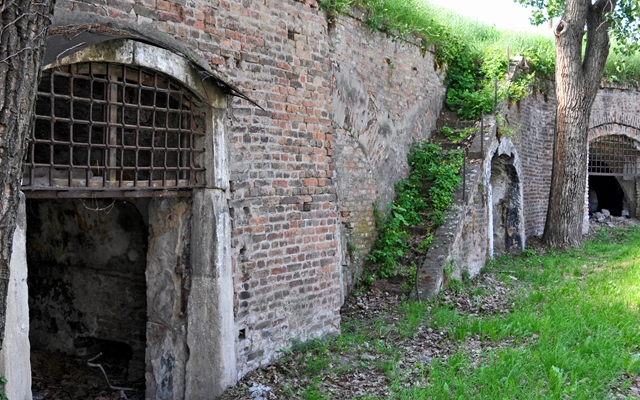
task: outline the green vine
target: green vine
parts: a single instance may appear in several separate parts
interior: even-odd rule
[[[351,7],[359,7],[368,10],[366,23],[369,28],[383,32],[395,38],[409,34],[417,35],[422,40],[421,51],[423,55],[430,44],[435,50],[436,64],[448,67],[445,82],[447,87],[446,102],[447,106],[458,113],[461,120],[476,119],[483,113],[488,114],[494,111],[496,100],[500,103],[506,96],[512,101],[516,101],[528,95],[528,88],[536,75],[549,76],[553,74],[555,55],[553,51],[553,42],[532,38],[516,43],[515,53],[531,60],[528,65],[531,74],[524,77],[509,85],[504,81],[508,71],[508,46],[503,41],[502,33],[489,26],[468,23],[469,27],[454,24],[447,20],[449,16],[423,0],[323,0],[319,6],[327,12],[330,24],[334,23],[338,15],[347,13]],[[496,94],[496,81],[499,88]]]

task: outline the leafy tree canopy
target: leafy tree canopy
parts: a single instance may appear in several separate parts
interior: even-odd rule
[[[611,22],[609,33],[615,44],[614,50],[619,52],[624,55],[628,56],[640,50],[640,2],[637,0],[583,0],[591,3],[592,7],[608,2],[615,4],[613,11],[606,15]],[[566,6],[566,0],[513,0],[517,3],[534,8],[531,19],[532,24],[539,25],[554,18],[561,18]]]

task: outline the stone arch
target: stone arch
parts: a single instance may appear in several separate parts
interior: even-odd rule
[[[495,148],[490,152],[485,172],[485,182],[487,194],[488,239],[489,243],[488,250],[490,257],[504,253],[521,251],[525,248],[524,217],[522,200],[523,195],[521,162],[514,145],[508,138],[503,138]]]
[[[150,233],[147,252],[146,289],[148,320],[146,326],[146,337],[154,340],[154,346],[146,346],[146,398],[206,398],[218,395],[237,379],[234,318],[233,311],[233,288],[230,253],[231,224],[227,201],[228,181],[228,168],[225,124],[227,103],[226,96],[212,79],[203,79],[199,69],[189,59],[164,48],[129,39],[114,39],[96,44],[64,57],[59,57],[43,68],[50,69],[79,63],[96,62],[130,65],[160,72],[174,79],[201,97],[206,102],[204,146],[205,184],[177,197],[166,197],[161,193],[141,201],[128,200],[140,210]],[[19,348],[20,357],[0,357],[0,367],[6,371],[12,370],[16,375],[30,376],[29,339],[14,334],[2,349]],[[21,269],[27,274],[26,241],[16,241],[15,245],[23,247],[13,251],[22,258],[12,262],[19,277]],[[18,220],[24,230],[28,229],[23,205]],[[30,381],[24,380],[20,392],[30,393]],[[14,312],[24,314],[25,306],[19,306]],[[14,337],[18,343],[10,343]]]
[[[623,135],[638,141],[640,141],[640,128],[623,122],[603,122],[590,127],[588,133],[588,142],[601,137],[611,135]]]

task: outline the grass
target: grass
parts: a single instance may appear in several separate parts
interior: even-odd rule
[[[306,382],[301,389],[288,389],[290,398],[319,399],[332,398],[322,385],[326,378],[337,374],[362,371],[384,375],[387,396],[369,394],[352,398],[367,399],[601,399],[614,398],[614,388],[625,390],[624,376],[638,376],[640,370],[640,229],[631,228],[622,230],[601,230],[595,239],[587,241],[581,248],[565,252],[552,251],[540,256],[531,251],[516,257],[506,256],[489,263],[485,271],[513,288],[509,301],[512,305],[510,312],[492,315],[460,311],[438,299],[426,303],[406,302],[391,314],[383,314],[371,321],[344,319],[341,335],[326,341],[315,340],[308,343],[295,345],[292,352],[279,361],[295,374],[296,382]],[[417,345],[416,335],[426,329],[444,333],[444,341],[453,349],[448,355],[426,362],[407,362],[408,346]],[[463,283],[462,290],[472,295],[483,293],[470,283]],[[479,343],[479,347],[471,348],[468,343]]]
[[[547,85],[541,84],[545,79],[553,79],[555,66],[555,42],[551,32],[547,35],[498,29],[473,19],[466,18],[423,0],[325,0],[319,5],[328,12],[330,24],[340,14],[347,13],[350,7],[359,7],[369,10],[368,26],[397,38],[408,33],[422,38],[423,52],[431,45],[435,45],[437,62],[447,65],[447,105],[458,113],[461,119],[476,119],[483,113],[487,114],[494,110],[494,83],[496,79],[500,82],[499,100],[507,99],[516,101],[528,95],[530,83],[537,83],[537,89],[546,91]],[[611,50],[604,74],[605,80],[635,84],[640,83],[640,54],[626,58]],[[505,82],[508,56],[521,56],[528,60],[531,74],[523,74],[510,83]]]

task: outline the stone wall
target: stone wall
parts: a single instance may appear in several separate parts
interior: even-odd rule
[[[421,49],[421,44],[413,38],[393,39],[384,34],[371,32],[363,23],[361,14],[353,18],[339,17],[330,32],[332,52],[333,90],[333,131],[335,142],[336,188],[345,225],[343,249],[347,249],[343,258],[345,267],[343,283],[347,292],[360,274],[364,259],[376,237],[373,213],[374,202],[383,211],[394,198],[394,184],[408,172],[407,156],[411,143],[430,137],[444,100],[445,89],[443,85],[444,72],[436,67],[433,53]]]
[[[232,380],[259,366],[273,362],[281,348],[290,347],[290,339],[305,340],[339,332],[339,310],[345,294],[361,274],[363,262],[375,238],[374,201],[382,211],[394,196],[393,185],[407,173],[406,155],[411,143],[430,136],[444,99],[443,72],[436,67],[433,54],[412,38],[395,39],[369,30],[362,22],[364,16],[340,17],[331,28],[314,0],[201,0],[187,1],[143,0],[57,0],[53,28],[62,33],[70,24],[81,30],[103,28],[103,33],[134,31],[154,43],[184,53],[237,87],[259,105],[238,97],[229,97],[227,110],[211,110],[225,121],[213,128],[224,131],[225,139],[212,147],[225,156],[215,158],[229,170],[208,182],[210,190],[217,190],[215,223],[231,225],[230,244],[226,250],[203,255],[231,261],[215,266],[228,269],[233,293],[227,307],[230,322],[225,320],[225,334],[234,336],[237,365]],[[552,163],[555,104],[552,90],[546,95],[539,92],[503,110],[506,120],[518,130],[508,140],[519,157],[525,237],[543,233]],[[446,261],[454,261],[458,271],[478,272],[488,254],[491,219],[486,174],[490,161],[469,157],[466,192],[459,190],[457,204],[437,235],[430,257],[437,259],[440,286]],[[622,131],[637,136],[640,125],[639,93],[627,87],[608,87],[600,92],[593,109],[591,137]],[[148,331],[168,345],[149,350],[160,359],[170,353],[185,360],[185,336],[173,341],[151,322]],[[171,279],[152,282],[151,295],[166,283],[174,285],[173,300],[177,299],[175,260],[158,262],[159,271],[173,269]],[[175,311],[149,307],[149,319],[169,319],[175,327],[185,322]],[[507,150],[495,136],[495,127],[487,127],[485,156]],[[220,271],[206,271],[201,288],[203,292]],[[173,205],[155,202],[156,213],[169,215]],[[171,240],[185,246],[189,239],[171,236]],[[189,213],[184,210],[175,221],[188,221]],[[199,203],[210,201],[204,193]],[[159,230],[163,221],[155,221]],[[150,252],[149,257],[163,258]]]
[[[506,250],[519,250],[525,247],[527,237],[543,235],[552,173],[556,104],[553,85],[547,83],[545,92],[535,90],[531,95],[515,104],[502,104],[501,112],[505,120],[514,131],[512,136],[497,138],[495,124],[490,121],[485,137],[484,156],[480,154],[480,142],[478,136],[469,151],[470,157],[467,172],[466,200],[459,188],[444,225],[437,230],[432,246],[418,275],[418,294],[422,297],[431,296],[438,292],[448,277],[460,278],[463,271],[468,271],[471,276],[477,274],[487,258]],[[607,135],[624,135],[640,141],[640,92],[635,88],[622,85],[606,84],[598,92],[591,115],[588,141]],[[630,207],[638,209],[638,179],[623,178],[617,177],[618,182],[629,198]],[[509,171],[511,185],[508,208],[503,207],[503,211],[508,211],[508,218],[501,222],[496,213],[500,211],[500,199],[505,197],[507,181],[500,181],[494,174]],[[503,157],[502,170],[490,167],[496,157]],[[506,228],[506,234],[517,233],[511,238],[495,230]],[[585,227],[588,227],[588,215],[585,202]],[[476,157],[480,158],[481,168],[473,164]],[[635,209],[631,212],[638,214],[640,210]],[[496,244],[495,240],[505,241]],[[483,171],[479,176],[477,170]]]
[[[492,155],[496,152],[500,143],[496,136],[496,123],[493,117],[487,116],[482,126],[484,130],[483,134],[477,133],[465,156],[464,168],[461,172],[463,183],[457,188],[451,205],[447,211],[445,221],[435,232],[434,239],[422,265],[418,269],[415,295],[418,299],[424,300],[437,294],[447,282],[447,278],[461,279],[462,275],[466,272],[472,277],[479,273],[490,255],[489,248],[489,236],[491,235],[489,227],[490,215],[488,206],[491,201],[490,192],[487,187],[488,183],[487,168],[490,169]],[[479,124],[475,128],[481,128]]]
[[[550,85],[545,94],[534,90],[532,95],[510,106],[504,115],[511,125],[518,128],[512,139],[522,160],[523,179],[525,227],[527,237],[542,235],[546,217],[553,160],[553,142],[555,127],[555,113],[556,105],[554,87]],[[621,134],[640,141],[640,92],[635,88],[624,85],[603,84],[595,99],[590,118],[589,141],[604,135]]]
[[[339,310],[346,292],[360,274],[363,258],[374,239],[373,204],[376,200],[382,209],[393,197],[393,184],[407,173],[406,156],[410,143],[429,136],[443,101],[442,72],[435,67],[432,53],[421,51],[421,42],[392,39],[369,31],[358,18],[340,18],[331,33],[325,16],[314,0],[276,0],[149,1],[61,0],[56,3],[52,32],[60,36],[62,54],[68,55],[63,42],[85,31],[117,37],[143,37],[145,42],[175,51],[241,89],[255,104],[239,97],[229,97],[227,112],[210,110],[225,119],[224,124],[214,123],[213,130],[224,131],[225,139],[215,141],[212,149],[225,155],[212,157],[218,171],[208,185],[222,194],[216,198],[216,222],[230,221],[229,247],[210,255],[229,262],[202,280],[202,289],[228,266],[234,294],[229,304],[221,304],[234,318],[224,323],[225,334],[235,337],[236,364],[238,369],[230,381],[274,360],[280,349],[290,346],[290,339],[306,340],[339,332]],[[164,344],[147,350],[153,359],[183,356],[183,338],[173,342],[155,326],[168,318],[175,328],[184,323],[162,305],[150,304],[148,334]],[[161,275],[168,266],[159,257],[150,249],[150,266],[156,265]],[[164,278],[147,280],[149,301]],[[148,381],[148,389],[169,396],[159,384]],[[162,372],[154,371],[151,379],[161,379]],[[176,281],[178,274],[173,270],[171,280]],[[188,213],[175,219],[188,219]]]
[[[149,232],[146,273],[147,313],[146,333],[147,337],[145,383],[146,381],[146,398],[165,399],[183,399],[185,395],[186,363],[190,357],[187,342],[187,322],[186,309],[190,285],[190,273],[192,269],[190,265],[190,220],[192,216],[192,199],[178,198],[156,198],[149,201],[138,200],[148,205],[145,209]]]

